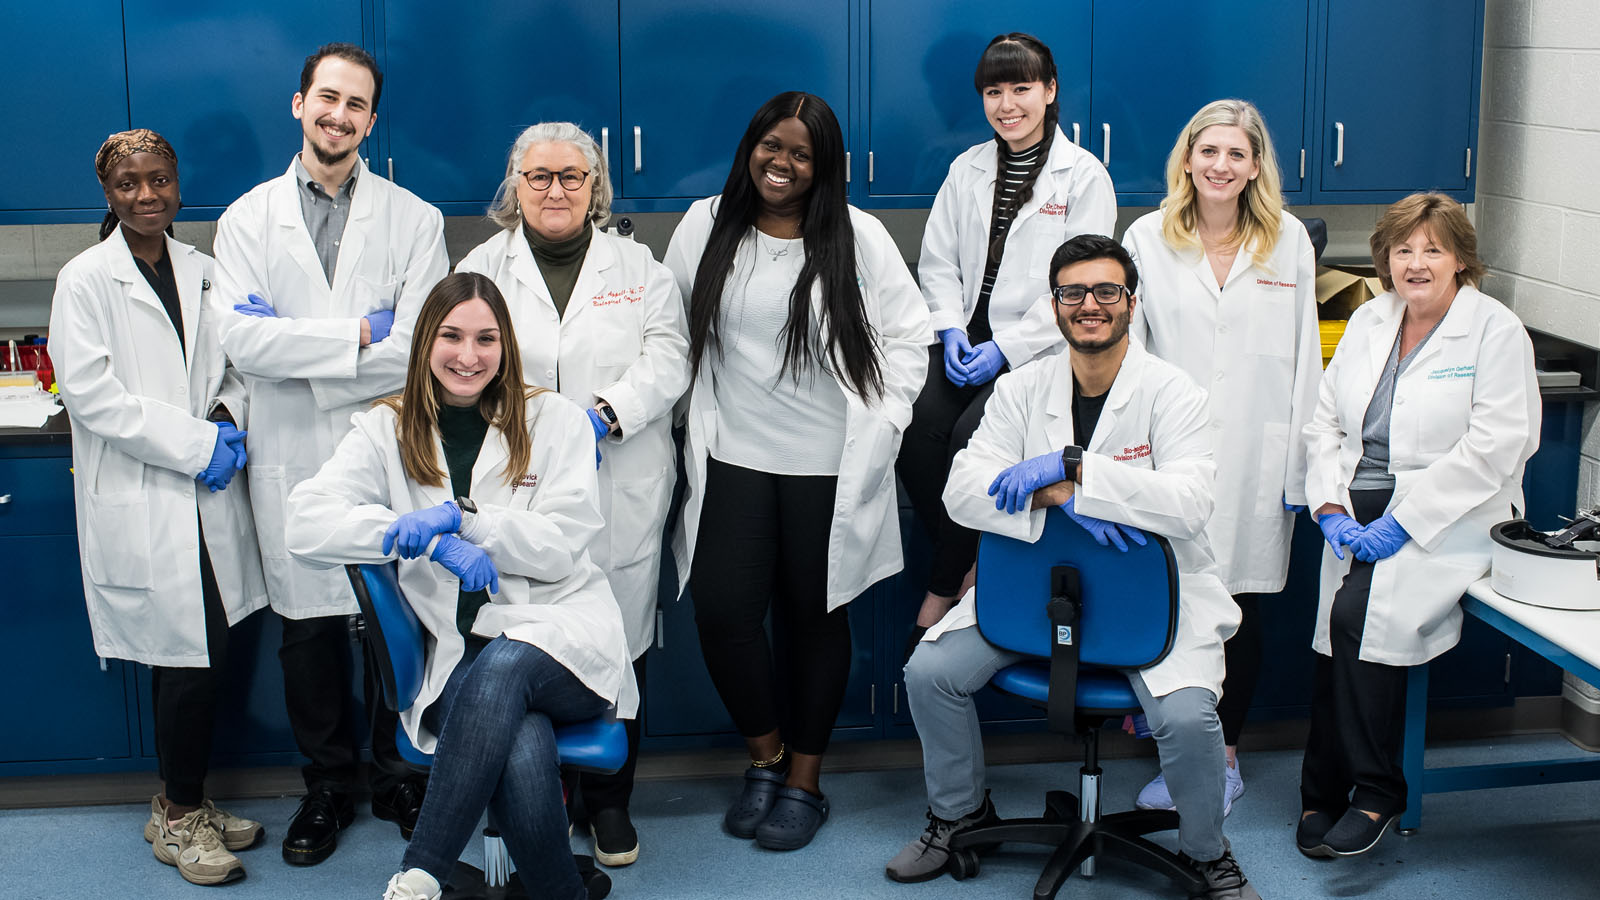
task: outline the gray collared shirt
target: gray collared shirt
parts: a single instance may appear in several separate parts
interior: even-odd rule
[[[349,215],[352,195],[360,165],[353,168],[350,176],[332,196],[322,184],[312,180],[300,157],[295,155],[293,169],[298,187],[297,192],[306,226],[330,285],[333,281],[341,241]]]

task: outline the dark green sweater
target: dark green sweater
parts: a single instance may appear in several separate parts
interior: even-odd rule
[[[554,242],[542,238],[524,222],[523,231],[558,312],[562,319],[579,275],[591,241],[592,229],[587,225],[575,236],[564,241]]]
[[[476,405],[468,407],[457,407],[440,404],[438,422],[452,493],[458,497],[469,497],[474,466],[487,432],[488,424]],[[471,592],[461,590],[458,595],[458,605],[456,619],[458,631],[470,641],[474,639],[471,630],[478,609],[490,601],[486,590]]]

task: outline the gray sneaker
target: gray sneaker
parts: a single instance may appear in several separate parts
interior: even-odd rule
[[[186,815],[176,823],[168,825],[163,815],[153,845],[154,855],[159,861],[176,867],[185,880],[198,885],[214,885],[228,883],[245,877],[244,869],[235,856],[224,847],[221,835],[209,817],[209,811],[203,807]]]
[[[1207,892],[1202,896],[1211,900],[1261,900],[1259,893],[1248,882],[1230,850],[1226,849],[1220,858],[1207,862],[1196,861],[1184,854],[1179,857],[1194,867],[1207,883]]]
[[[986,791],[983,804],[978,810],[957,820],[946,820],[935,815],[930,809],[927,813],[928,824],[922,835],[905,846],[886,866],[886,876],[897,882],[910,883],[926,881],[937,877],[945,871],[950,857],[949,845],[952,837],[961,831],[998,822],[999,817]]]

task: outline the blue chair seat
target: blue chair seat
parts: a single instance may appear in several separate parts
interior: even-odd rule
[[[1118,670],[1085,668],[1078,673],[1076,688],[1076,707],[1080,712],[1088,714],[1112,713],[1119,714],[1126,710],[1137,710],[1140,704],[1125,675]],[[990,685],[1002,691],[1042,705],[1048,703],[1050,670],[1048,662],[1021,662],[1000,670],[991,679]]]

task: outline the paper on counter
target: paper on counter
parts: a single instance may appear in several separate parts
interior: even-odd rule
[[[20,391],[0,391],[0,427],[21,428],[38,428],[45,424],[51,416],[61,411],[61,407],[52,396],[43,393],[34,388],[24,393]]]

